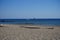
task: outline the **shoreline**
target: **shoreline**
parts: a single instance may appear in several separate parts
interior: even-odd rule
[[[39,25],[35,24],[37,25],[33,24],[0,24],[0,25],[4,26],[2,25],[22,25],[26,26],[24,25],[33,26],[43,26],[47,27],[49,26],[52,27],[50,26],[56,27],[60,27],[60,25]]]

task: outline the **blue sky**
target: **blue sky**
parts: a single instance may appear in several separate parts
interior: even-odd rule
[[[60,0],[0,0],[0,18],[4,18],[2,19],[9,18],[18,18],[16,19],[25,18],[60,18]]]

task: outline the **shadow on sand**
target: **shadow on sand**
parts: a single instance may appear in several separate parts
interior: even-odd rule
[[[22,28],[34,29],[54,29],[54,27],[49,28],[45,28],[35,27],[31,27],[19,26]]]
[[[0,25],[0,27],[4,27],[2,26]]]

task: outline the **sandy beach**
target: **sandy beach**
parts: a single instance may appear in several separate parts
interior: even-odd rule
[[[13,24],[15,25],[9,24],[4,24],[0,26],[0,40],[60,40],[60,26],[48,26],[36,25],[21,25]]]

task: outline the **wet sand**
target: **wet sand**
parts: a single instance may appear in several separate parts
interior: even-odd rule
[[[49,26],[37,25],[21,25],[13,24],[15,25],[9,24],[4,24],[0,26],[0,40],[60,40],[60,27],[56,26]]]

